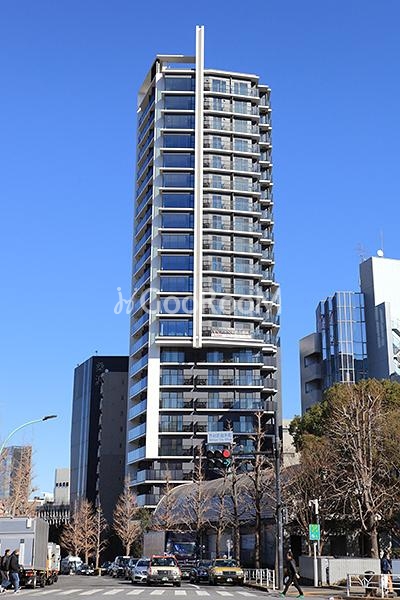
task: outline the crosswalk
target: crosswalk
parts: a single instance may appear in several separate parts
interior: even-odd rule
[[[29,592],[30,597],[41,596],[52,593],[51,594],[56,597],[81,596],[86,597],[95,596],[101,596],[110,597],[117,596],[121,597],[130,596],[141,596],[146,597],[149,595],[154,596],[173,595],[177,597],[188,596],[195,596],[204,597],[214,595],[220,596],[223,598],[236,596],[237,600],[241,597],[255,598],[257,594],[241,590],[219,590],[214,588],[212,593],[203,589],[196,589],[191,587],[190,589],[157,588],[150,591],[148,588],[136,588],[126,592],[126,588],[113,588],[109,589],[101,588],[86,590],[82,588],[78,588],[56,591],[55,589],[43,591],[44,590]],[[24,594],[25,590],[22,590],[21,594]]]

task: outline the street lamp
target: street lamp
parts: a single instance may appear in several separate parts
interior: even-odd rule
[[[0,448],[0,458],[2,454],[5,446],[9,440],[16,432],[25,427],[30,425],[51,419],[53,419],[57,417],[57,415],[47,415],[41,418],[32,420],[25,423],[19,426],[10,432],[3,442]]]

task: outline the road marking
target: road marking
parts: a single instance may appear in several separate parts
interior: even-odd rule
[[[217,591],[218,594],[224,596],[232,596],[233,594],[229,592],[225,591]]]
[[[105,591],[103,595],[114,595],[123,591],[125,591],[122,589],[114,589],[110,590],[106,592]]]
[[[87,596],[95,594],[95,593],[102,592],[104,588],[98,588],[100,589],[96,589],[83,592],[78,595],[82,596]]]
[[[186,596],[187,594],[186,590],[175,590],[175,595],[182,595]]]
[[[238,591],[237,593],[247,597],[254,597],[255,595],[255,594],[244,591]]]
[[[144,591],[143,589],[136,589],[131,591],[130,591],[126,594],[129,595],[138,595]]]
[[[70,595],[74,593],[80,592],[84,589],[82,588],[79,588],[75,589],[64,591],[57,593],[57,595]]]
[[[196,590],[196,594],[200,596],[209,596],[210,594],[210,593],[204,590]]]
[[[160,595],[164,594],[165,590],[166,589],[157,589],[159,590],[155,590],[151,592],[150,591],[150,595]]]
[[[46,594],[49,594],[54,593],[54,590],[47,590],[45,591],[38,591],[34,592],[31,594],[30,595],[34,596],[38,596],[38,595],[42,596]]]

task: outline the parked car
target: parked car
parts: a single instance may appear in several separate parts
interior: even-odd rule
[[[181,587],[181,572],[177,562],[175,556],[171,555],[161,555],[159,556],[152,556],[150,560],[150,564],[148,568],[147,585],[150,586],[154,583],[158,583],[162,584],[171,583],[177,587]]]
[[[244,572],[234,559],[216,559],[213,563],[209,570],[209,585],[216,585],[220,583],[243,584],[244,576]]]
[[[130,558],[125,568],[125,579],[131,579],[131,575],[132,571],[139,559],[140,558]]]
[[[198,560],[192,568],[190,572],[189,579],[191,583],[197,583],[207,581],[209,580],[209,570],[212,564],[212,560]]]
[[[114,561],[111,569],[111,573],[112,577],[116,578],[125,576],[125,568],[129,561],[130,557],[131,556],[117,556]]]
[[[131,579],[132,583],[145,583],[147,580],[148,570],[150,563],[150,559],[146,557],[141,557],[138,561],[131,572]]]
[[[77,568],[76,573],[78,575],[93,575],[94,573],[94,567],[90,565],[83,563]]]
[[[103,563],[102,564],[100,568],[100,573],[103,577],[103,575],[107,575],[112,564],[111,561],[107,561]]]

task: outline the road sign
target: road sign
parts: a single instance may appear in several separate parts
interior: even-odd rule
[[[210,444],[233,444],[233,432],[231,431],[222,431],[218,432],[208,432],[207,437],[207,443]]]
[[[320,525],[318,524],[310,524],[309,527],[309,540],[312,541],[319,541],[320,539]]]

